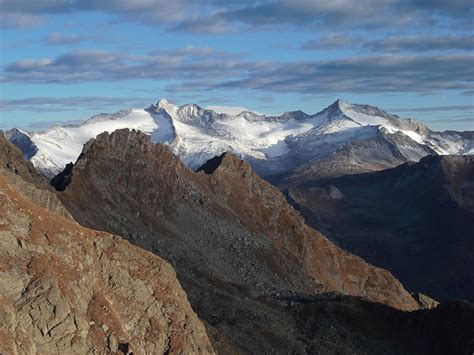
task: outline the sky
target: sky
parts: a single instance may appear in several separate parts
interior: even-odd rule
[[[278,114],[299,109],[311,114],[319,111],[339,98],[354,103],[370,104],[404,117],[416,118],[435,130],[474,130],[474,1],[470,0],[292,0],[205,0],[201,1],[181,0],[0,0],[0,82],[0,129],[19,128],[32,131],[45,129],[54,124],[79,122],[101,112],[113,112],[131,107],[145,108],[163,97],[178,105],[189,103],[237,111],[241,108],[268,114]]]

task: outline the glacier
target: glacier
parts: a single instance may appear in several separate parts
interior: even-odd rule
[[[265,176],[284,173],[301,165],[328,156],[352,142],[382,139],[388,140],[404,161],[416,161],[429,154],[474,154],[474,132],[434,132],[418,121],[399,117],[381,110],[374,106],[354,104],[339,100],[316,114],[307,114],[301,111],[287,112],[279,116],[266,116],[258,113],[246,111],[231,115],[202,108],[195,104],[176,106],[162,98],[156,103],[145,109],[126,109],[113,114],[98,114],[80,124],[56,126],[41,132],[14,131],[15,139],[22,142],[21,150],[30,152],[27,157],[42,175],[51,177],[62,171],[66,164],[76,161],[82,150],[84,143],[105,131],[111,132],[123,128],[136,129],[150,135],[153,142],[165,144],[189,166],[195,170],[209,159],[226,151],[231,151],[251,163],[260,175]],[[13,137],[13,132],[7,132],[7,136]],[[381,152],[371,152],[376,156]]]

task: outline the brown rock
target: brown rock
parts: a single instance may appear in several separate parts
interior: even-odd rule
[[[55,191],[50,185],[47,179],[39,175],[31,163],[24,160],[21,151],[13,144],[0,132],[0,168],[3,172],[12,186],[25,197],[49,210],[58,214],[66,218],[73,219],[63,207],[56,195]]]
[[[305,225],[299,213],[292,208],[278,190],[254,174],[248,164],[230,154],[224,154],[196,173],[187,168],[166,146],[152,144],[146,135],[135,131],[119,130],[111,134],[105,133],[87,143],[79,160],[65,178],[72,176],[70,183],[60,195],[60,199],[77,221],[89,227],[122,235],[131,242],[155,253],[169,261],[174,267],[194,309],[212,331],[214,344],[223,344],[227,352],[232,347],[241,352],[297,351],[304,348],[293,321],[285,322],[287,315],[273,302],[300,294],[309,295],[333,292],[360,297],[404,310],[418,310],[419,305],[392,275],[335,246],[319,233]]]
[[[105,353],[133,348],[134,354],[168,353],[214,353],[203,325],[192,310],[184,293],[180,286],[170,265],[158,257],[131,245],[119,237],[81,227],[75,223],[58,216],[29,201],[12,188],[5,174],[0,172],[0,292],[0,353],[9,354],[23,353],[30,354],[38,353],[45,354],[57,353],[66,354]]]
[[[412,294],[412,295],[419,304],[421,308],[425,309],[429,309],[436,308],[439,304],[440,303],[426,295],[419,293],[414,293],[416,294]]]

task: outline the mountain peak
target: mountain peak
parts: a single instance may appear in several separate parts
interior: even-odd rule
[[[297,110],[295,111],[288,111],[281,115],[281,118],[286,119],[290,119],[292,118],[298,120],[303,120],[310,116],[301,110]]]
[[[348,102],[340,98],[338,98],[335,103],[336,103],[341,110],[344,111],[344,109],[345,109],[351,106],[352,105]]]
[[[165,98],[161,98],[157,101],[156,106],[160,107],[164,107],[165,106],[170,105],[170,102]]]
[[[154,106],[158,109],[156,110],[162,109],[168,113],[170,114],[174,114],[178,109],[178,107],[169,102],[167,99],[163,98],[161,98]]]
[[[329,118],[343,114],[346,109],[351,106],[351,104],[339,98],[320,113],[327,112]]]
[[[200,116],[200,115],[203,110],[199,105],[192,103],[190,103],[179,107],[179,112],[182,114],[192,116]]]

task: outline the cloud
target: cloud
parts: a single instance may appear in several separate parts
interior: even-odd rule
[[[114,82],[133,80],[171,81],[167,90],[178,92],[202,92],[225,89],[243,89],[257,90],[268,93],[272,92],[312,94],[317,93],[346,93],[350,92],[369,93],[392,92],[409,92],[424,93],[445,90],[459,90],[468,91],[474,89],[474,68],[472,64],[474,56],[468,54],[450,55],[426,55],[422,56],[400,55],[361,57],[327,60],[311,60],[292,62],[249,61],[229,53],[194,49],[189,49],[154,53],[147,55],[134,55],[121,52],[95,51],[69,51],[55,58],[50,58],[16,61],[6,66],[0,79],[4,82],[39,83],[59,83],[64,84],[101,81]]]
[[[278,92],[294,92],[303,94],[314,93],[347,93],[352,92],[365,93],[398,92],[413,92],[420,93],[444,90],[468,90],[473,88],[474,70],[472,63],[474,57],[469,55],[440,55],[438,56],[389,56],[365,57],[319,61],[304,61],[291,63],[275,64],[266,69],[262,68],[241,79],[223,81],[213,87],[218,88],[239,88]],[[194,85],[187,83],[188,89]]]
[[[20,13],[45,14],[49,14],[69,12],[71,8],[71,1],[67,0],[37,0],[33,1],[27,0],[0,0],[0,6],[4,12],[9,13],[15,12]]]
[[[81,43],[89,40],[90,38],[86,36],[81,36],[73,34],[63,35],[65,34],[57,33],[52,33],[48,35],[43,39],[43,44],[51,46],[62,45],[73,45]]]
[[[32,131],[45,130],[55,125],[61,124],[62,125],[74,125],[82,123],[85,120],[60,120],[62,121],[55,120],[52,120],[48,121],[35,121],[31,122],[26,125],[26,129]]]
[[[446,35],[444,36],[415,36],[405,37],[395,36],[387,37],[381,40],[371,41],[364,44],[363,47],[369,49],[377,51],[392,52],[413,51],[413,52],[436,51],[455,50],[472,51],[474,48],[474,35]]]
[[[469,123],[473,125],[474,125],[474,117],[472,116],[452,116],[454,117],[447,118],[437,119],[430,122],[437,123]],[[471,126],[471,131],[474,126]]]
[[[0,25],[4,28],[21,28],[42,25],[45,21],[45,16],[48,15],[62,13],[66,13],[70,11],[70,0],[37,0],[33,1],[25,0],[0,0],[0,6],[1,10],[0,17]]]
[[[335,50],[347,48],[355,48],[360,47],[360,43],[363,39],[361,37],[353,36],[337,33],[333,33],[326,36],[321,37],[317,39],[312,40],[305,42],[300,47],[305,50]]]
[[[449,106],[440,106],[426,107],[404,108],[395,108],[388,111],[401,112],[436,112],[459,111],[470,111],[474,114],[474,105],[451,105]]]
[[[338,28],[346,30],[350,28],[360,29],[389,28],[423,27],[428,24],[444,24],[455,19],[458,25],[461,21],[464,25],[469,25],[472,18],[474,5],[470,0],[445,1],[441,0],[360,0],[356,2],[351,0],[339,0],[335,1],[319,0],[280,0],[274,1],[269,0],[265,1],[242,1],[240,4],[232,1],[229,5],[220,6],[208,16],[195,16],[181,21],[177,28],[189,31],[197,30],[201,33],[207,25],[211,30],[215,31],[214,25],[218,23],[220,28],[237,28],[242,27],[275,29],[280,28],[298,28],[305,27],[325,30]]]
[[[259,62],[241,62],[223,52],[213,52],[205,53],[194,48],[190,52],[189,48],[184,50],[169,51],[140,56],[119,52],[80,50],[67,52],[55,58],[49,58],[18,61],[7,65],[1,78],[5,82],[42,83],[72,83],[96,81],[119,81],[140,79],[153,80],[193,79],[197,77],[210,80],[227,76],[234,77],[251,69],[259,66]]]
[[[0,109],[5,112],[8,111],[28,111],[40,113],[45,112],[59,112],[79,110],[84,110],[84,109],[96,111],[110,107],[120,107],[120,108],[133,106],[136,107],[143,107],[153,102],[153,99],[140,99],[129,97],[100,97],[80,96],[78,97],[33,97],[18,99],[4,99],[0,100]]]
[[[249,111],[248,109],[243,107],[227,106],[219,106],[209,105],[211,106],[206,106],[206,109],[212,110],[218,113],[224,113],[230,115],[237,115],[242,112],[245,111]]]
[[[324,0],[228,0],[204,0],[199,2],[190,0],[104,0],[100,1],[92,0],[1,0],[0,6],[6,17],[21,19],[21,16],[39,17],[47,15],[74,12],[101,12],[128,21],[167,27],[171,29],[189,32],[221,32],[251,28],[265,28],[274,29],[287,27],[348,28],[361,28],[370,29],[384,27],[404,28],[408,26],[421,27],[429,23],[444,24],[455,19],[469,26],[474,13],[472,0],[361,0],[357,1],[349,0],[328,1]]]
[[[301,49],[308,50],[337,50],[344,49],[367,50],[375,52],[393,53],[400,52],[418,52],[441,51],[455,50],[460,51],[470,51],[474,50],[474,35],[462,35],[464,34],[434,36],[430,35],[404,36],[400,35],[396,36],[390,36],[380,39],[368,41],[363,36],[356,36],[337,33],[333,33],[322,37],[305,42],[301,45]]]

